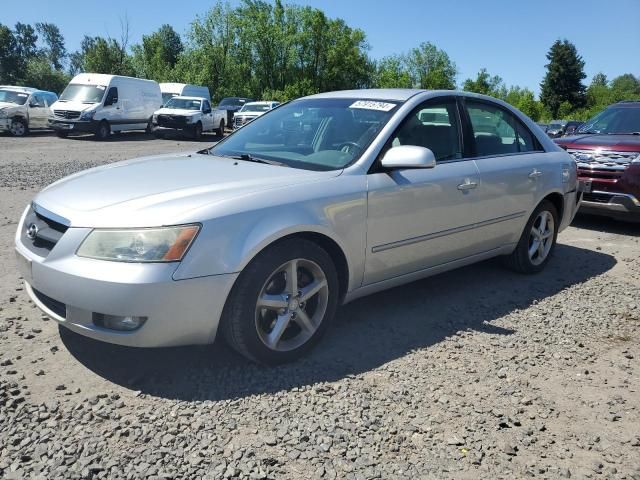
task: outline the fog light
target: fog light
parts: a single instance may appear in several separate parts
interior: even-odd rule
[[[93,315],[93,320],[94,324],[100,327],[113,330],[124,331],[132,331],[141,327],[146,321],[148,317],[144,316],[118,316],[95,313]]]

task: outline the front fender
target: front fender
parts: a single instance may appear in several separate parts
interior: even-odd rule
[[[355,288],[361,284],[364,267],[366,232],[366,194],[362,189],[358,191],[344,191],[338,195],[333,195],[325,198],[311,195],[311,199],[283,205],[277,205],[217,218],[204,222],[201,230],[191,249],[174,274],[176,280],[205,276],[239,272],[267,246],[286,236],[298,233],[313,233],[323,235],[335,242],[342,251],[347,261],[349,272],[348,290]],[[307,190],[313,190],[322,186],[308,185]]]

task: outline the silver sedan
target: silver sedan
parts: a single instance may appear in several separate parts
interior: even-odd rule
[[[293,360],[318,342],[339,305],[365,295],[491,257],[504,256],[507,265],[523,273],[540,272],[550,259],[558,233],[572,221],[579,199],[575,162],[527,117],[502,101],[470,93],[392,89],[343,91],[310,96],[279,106],[209,149],[198,152],[141,158],[91,169],[60,180],[38,194],[22,215],[15,239],[18,261],[29,296],[45,313],[69,329],[95,339],[130,346],[149,347],[212,343],[219,331],[233,348],[255,361],[271,364]]]

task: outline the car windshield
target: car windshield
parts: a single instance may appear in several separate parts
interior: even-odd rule
[[[29,97],[28,93],[21,92],[9,90],[0,90],[0,102],[13,103],[19,105],[24,105]]]
[[[578,129],[578,133],[618,134],[622,134],[640,132],[640,108],[619,107],[617,108],[608,108],[595,116],[589,120],[582,126]]]
[[[266,104],[246,104],[241,108],[240,112],[263,112],[267,111],[271,109],[270,105]]]
[[[305,99],[294,101],[266,113],[225,139],[209,151],[211,154],[246,159],[259,159],[278,162],[292,167],[313,170],[333,170],[343,168],[356,160],[390,118],[397,106],[396,102],[349,99]]]
[[[75,101],[85,103],[100,103],[106,90],[106,86],[98,85],[91,85],[69,84],[62,93],[59,100],[62,101]]]
[[[562,129],[562,125],[560,124],[550,124],[548,128],[550,130],[558,130]]]
[[[163,94],[162,92],[162,99],[163,105],[166,105],[170,99],[171,99],[176,96],[177,96],[177,94],[164,92]]]
[[[200,100],[189,99],[174,97],[167,102],[165,106],[167,108],[181,109],[198,111],[200,110],[201,102]]]

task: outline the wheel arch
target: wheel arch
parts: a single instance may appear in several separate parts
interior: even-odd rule
[[[555,191],[547,194],[541,201],[547,200],[551,202],[557,210],[558,216],[558,224],[562,223],[564,212],[564,196],[560,193]]]

